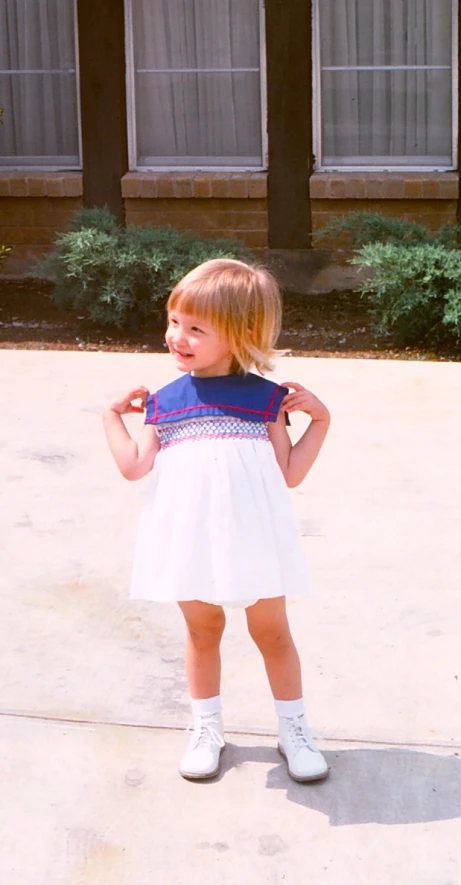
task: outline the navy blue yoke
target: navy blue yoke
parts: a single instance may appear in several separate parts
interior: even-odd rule
[[[230,416],[248,421],[270,423],[276,422],[282,401],[288,392],[287,388],[252,373],[245,375],[235,374],[213,377],[198,377],[187,374],[167,385],[147,398],[145,424],[169,424],[184,420],[213,416]]]

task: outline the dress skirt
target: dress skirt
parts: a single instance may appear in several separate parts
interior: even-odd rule
[[[160,427],[161,448],[156,457],[141,517],[135,551],[131,590],[131,598],[164,602],[197,600],[218,605],[249,605],[260,599],[309,593],[310,583],[305,553],[295,523],[289,494],[265,425],[231,419],[204,420]]]

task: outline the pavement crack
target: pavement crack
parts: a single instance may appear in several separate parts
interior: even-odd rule
[[[0,710],[0,719],[18,719],[26,721],[88,727],[87,726],[138,729],[156,731],[165,731],[182,733],[188,731],[188,725],[181,725],[163,722],[141,723],[118,720],[106,720],[94,718],[55,716],[12,710]],[[461,739],[454,739],[450,741],[396,740],[355,736],[328,735],[323,733],[318,736],[322,744],[333,744],[388,747],[389,748],[439,749],[456,751],[461,749]],[[277,736],[276,729],[255,726],[251,727],[230,725],[226,729],[226,734],[233,735],[272,738]]]

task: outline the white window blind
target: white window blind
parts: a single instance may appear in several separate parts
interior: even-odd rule
[[[35,167],[78,167],[80,162],[75,36],[75,0],[0,0],[0,108],[4,108],[0,129],[0,165]]]
[[[457,0],[315,0],[316,23],[316,97],[317,119],[316,148],[317,164],[322,167],[382,168],[413,167],[450,169],[454,164],[457,89],[453,87],[457,74]]]
[[[262,84],[261,56],[262,0],[126,0],[129,74],[128,92],[130,135],[130,164],[132,168],[154,167],[234,167],[261,168],[264,162],[264,146],[262,122],[264,99]]]

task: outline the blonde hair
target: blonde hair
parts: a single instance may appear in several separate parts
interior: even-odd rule
[[[214,259],[201,264],[186,275],[171,292],[167,305],[168,312],[178,310],[186,314],[194,315],[213,326],[217,332],[228,340],[234,359],[231,370],[245,374],[254,366],[261,374],[272,369],[271,361],[274,346],[279,335],[281,322],[281,299],[279,287],[275,279],[266,269],[230,259]]]

